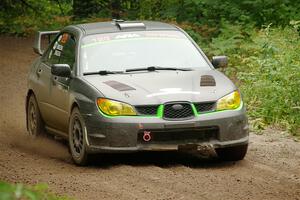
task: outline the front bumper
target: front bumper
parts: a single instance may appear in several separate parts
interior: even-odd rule
[[[142,117],[138,116],[106,118],[99,113],[89,114],[83,114],[86,123],[87,141],[87,150],[91,153],[102,153],[148,151],[176,151],[180,146],[189,144],[200,145],[209,145],[214,148],[221,148],[246,144],[248,143],[249,135],[249,129],[244,107],[240,108],[240,109],[199,114],[195,118],[183,121],[169,121],[156,117]],[[140,138],[144,131],[152,133],[157,135],[167,133],[171,135],[169,141],[165,136],[163,140],[155,140],[155,137],[147,143]],[[169,132],[181,132],[180,137],[174,138]],[[194,138],[187,138],[181,136],[186,133]],[[200,134],[205,134],[205,137],[200,136]],[[194,135],[197,131],[199,135]],[[193,134],[188,134],[193,132]]]

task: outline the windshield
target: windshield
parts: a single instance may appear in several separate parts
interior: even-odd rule
[[[184,68],[209,68],[209,65],[200,53],[188,38],[182,33],[178,31],[140,31],[138,32],[129,32],[115,33],[90,35],[83,38],[81,48],[80,55],[81,65],[84,72],[92,72],[104,70],[117,71],[129,69],[154,66]]]

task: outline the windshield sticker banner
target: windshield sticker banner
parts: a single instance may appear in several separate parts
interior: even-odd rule
[[[136,40],[157,39],[184,39],[184,37],[181,33],[173,31],[149,31],[149,32],[129,33],[122,33],[104,34],[100,34],[96,35],[88,36],[83,40],[83,45],[80,47],[83,48],[93,46],[100,44],[106,44],[112,42],[125,41],[132,40]]]

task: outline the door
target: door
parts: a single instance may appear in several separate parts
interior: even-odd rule
[[[34,75],[37,77],[34,80],[33,86],[35,93],[36,99],[37,99],[41,115],[47,127],[48,126],[53,126],[53,123],[51,122],[51,118],[53,110],[50,103],[50,92],[49,88],[52,75],[51,74],[51,66],[50,68],[52,61],[53,63],[57,62],[54,57],[51,57],[53,47],[55,43],[54,41],[48,48],[41,58],[41,62],[40,63],[35,70],[36,70]]]
[[[71,79],[69,78],[55,76],[51,74],[51,66],[54,64],[68,64],[73,71],[75,60],[75,49],[76,45],[75,38],[71,34],[67,33],[61,33],[57,38],[47,53],[44,63],[48,68],[50,72],[49,81],[47,91],[48,96],[46,101],[45,108],[47,123],[50,127],[63,132],[67,132],[68,126],[68,121],[69,115],[68,111],[69,105],[69,86]]]
[[[69,96],[70,98],[69,88],[70,82],[73,80],[70,78],[60,77],[52,75],[50,83],[50,101],[55,113],[54,114],[51,120],[55,124],[55,128],[61,131],[66,132],[68,131],[69,109],[70,105],[69,104]],[[70,67],[73,75],[75,59],[75,50],[76,44],[75,39],[72,35],[67,33],[63,33],[62,36],[58,42],[56,49],[56,51],[60,51],[60,53],[56,53],[59,58],[58,64],[68,64]]]

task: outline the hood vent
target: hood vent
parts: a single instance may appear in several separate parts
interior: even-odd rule
[[[136,89],[132,87],[125,84],[121,83],[117,81],[104,81],[106,82],[102,82],[104,83],[115,89],[119,91],[125,91],[134,90]]]
[[[210,75],[202,75],[201,78],[200,82],[200,86],[204,86],[202,87],[209,86],[216,86],[216,83],[214,77]]]

